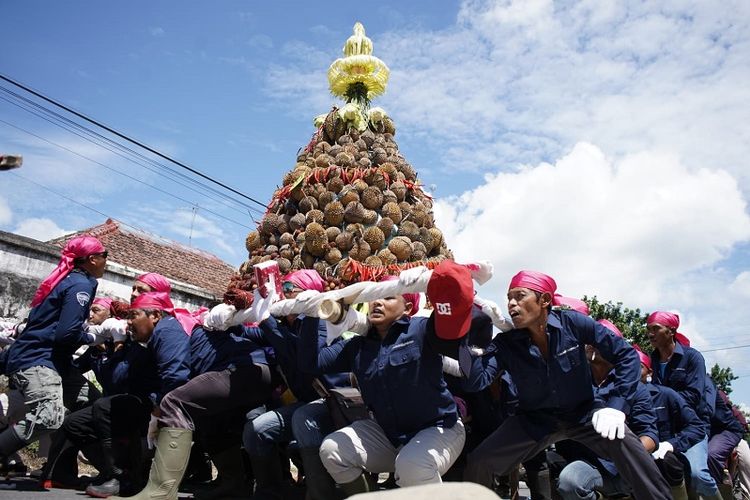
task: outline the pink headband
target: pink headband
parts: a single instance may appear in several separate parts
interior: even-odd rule
[[[649,356],[644,353],[639,349],[636,349],[639,357],[640,359],[641,364],[645,365],[650,371],[652,368],[651,360]]]
[[[558,288],[554,279],[542,273],[534,271],[519,271],[512,279],[509,286],[509,290],[513,288],[520,287],[527,288],[542,293],[549,293],[553,296]]]
[[[61,258],[57,266],[47,278],[41,283],[36,291],[31,303],[32,308],[42,303],[56,285],[60,283],[73,269],[75,265],[74,260],[87,257],[91,255],[104,252],[105,248],[99,240],[91,236],[84,235],[69,240],[61,252]]]
[[[680,319],[677,314],[661,311],[657,311],[650,314],[647,319],[647,325],[655,324],[659,324],[669,328],[677,329],[680,324]],[[675,332],[674,337],[675,341],[686,347],[690,347],[690,341],[685,335],[679,332]]]
[[[157,273],[147,273],[141,275],[136,278],[136,280],[144,283],[150,287],[152,292],[160,292],[171,293],[171,285],[169,281],[163,276]]]
[[[407,302],[412,303],[412,308],[409,316],[412,316],[418,312],[420,305],[420,300],[421,298],[419,293],[407,293],[402,295],[406,303]],[[380,281],[389,281],[398,280],[398,276],[390,275],[386,275],[381,278]]]
[[[554,301],[555,305],[567,306],[569,308],[576,311],[588,316],[589,314],[589,309],[587,304],[583,301],[579,299],[564,296],[560,295],[554,295]]]
[[[112,305],[112,299],[110,298],[103,297],[99,297],[94,299],[92,305],[96,304],[101,306],[108,310],[110,310]]]
[[[164,311],[170,314],[173,314],[174,306],[167,292],[147,292],[142,294],[141,294],[131,302],[131,309],[156,309]]]
[[[323,292],[325,288],[325,282],[321,277],[317,271],[310,269],[304,269],[290,273],[283,277],[282,281],[287,281],[292,283],[299,288],[303,290],[315,290],[321,292]]]
[[[621,332],[613,323],[606,319],[601,319],[597,321],[597,322],[614,333],[614,334],[621,338],[624,336]]]

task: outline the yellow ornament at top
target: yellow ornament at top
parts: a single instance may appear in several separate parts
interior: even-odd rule
[[[372,41],[366,36],[364,26],[358,22],[354,26],[352,36],[347,39],[343,49],[345,57],[338,59],[332,63],[328,70],[329,87],[332,94],[345,99],[349,102],[353,100],[358,100],[357,95],[363,93],[356,84],[364,85],[366,89],[366,97],[368,101],[384,93],[386,89],[390,71],[386,64],[378,58],[371,55],[373,50]]]

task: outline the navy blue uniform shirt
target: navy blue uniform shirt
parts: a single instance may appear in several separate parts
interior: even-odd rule
[[[668,387],[652,384],[647,384],[656,415],[660,441],[668,441],[673,447],[674,451],[683,453],[703,439],[703,423],[692,408],[687,404],[680,394]]]
[[[714,401],[711,396],[706,396],[706,372],[704,359],[700,352],[692,348],[676,343],[674,352],[666,364],[663,376],[661,372],[659,352],[655,350],[650,355],[653,368],[653,383],[667,386],[679,393],[696,412],[704,424],[704,433],[708,433]]]
[[[242,326],[233,327],[225,331],[206,331],[203,327],[199,326],[194,329],[189,341],[191,354],[191,372],[193,377],[211,371],[221,371],[226,369],[231,365],[236,367],[257,364],[269,364],[264,350],[256,343],[248,338],[243,337],[244,330]]]
[[[292,325],[288,325],[285,320],[281,320],[271,317],[260,324],[264,339],[273,347],[276,357],[288,387],[299,401],[310,402],[321,398],[313,386],[313,379],[317,376],[315,371],[300,354],[304,348],[302,344],[302,332],[304,321],[304,316],[300,315],[295,320]],[[328,388],[337,387],[346,387],[350,385],[348,373],[331,373],[320,377],[320,381]],[[324,322],[318,322],[317,339],[318,347],[325,347],[327,332]]]
[[[508,371],[517,387],[519,399],[517,414],[525,416],[522,422],[526,431],[535,439],[540,439],[564,425],[586,423],[595,407],[590,369],[586,358],[584,346],[588,344],[595,346],[603,357],[614,365],[615,381],[605,405],[628,414],[635,395],[640,376],[640,362],[636,351],[623,339],[585,315],[572,310],[552,310],[548,315],[547,328],[549,359],[544,359],[538,347],[532,343],[527,331],[518,329],[498,334],[489,346],[485,355],[474,359],[465,387],[469,390],[480,390],[489,385],[503,369]]]
[[[710,436],[726,431],[731,432],[741,437],[745,434],[741,424],[734,415],[730,407],[721,395],[712,380],[708,378],[707,383],[714,387],[715,397],[715,409],[711,419]]]
[[[156,325],[152,334],[146,345],[151,356],[151,363],[143,369],[141,373],[129,373],[129,377],[145,381],[156,375],[160,382],[158,389],[149,394],[149,398],[156,407],[168,392],[186,383],[190,375],[190,351],[189,338],[180,324],[174,317],[165,314]]]
[[[6,373],[10,374],[34,366],[45,366],[57,371],[61,376],[65,376],[72,365],[72,355],[80,346],[89,343],[89,337],[83,331],[84,322],[88,319],[90,306],[97,289],[97,280],[83,270],[75,269],[56,285],[42,302],[31,310],[27,326],[17,341],[10,346],[7,360]]]
[[[427,318],[403,318],[395,322],[382,340],[373,328],[366,336],[358,336],[321,348],[318,339],[319,319],[307,317],[303,322],[302,351],[309,359],[311,368],[320,373],[329,373],[350,371],[355,374],[364,400],[388,438],[396,446],[406,443],[420,431],[432,426],[441,426],[449,428],[456,424],[458,418],[456,405],[443,378],[441,354],[432,342],[434,335],[434,322]]]

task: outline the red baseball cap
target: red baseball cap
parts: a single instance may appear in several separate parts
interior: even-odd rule
[[[427,296],[434,307],[435,331],[437,337],[442,339],[451,340],[460,339],[468,333],[471,323],[474,292],[473,283],[469,269],[450,260],[444,260],[433,269],[427,288]]]

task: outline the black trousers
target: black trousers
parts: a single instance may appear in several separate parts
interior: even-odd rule
[[[511,416],[467,457],[467,464],[464,476],[465,480],[491,487],[494,475],[506,474],[516,465],[533,457],[552,444],[563,439],[570,439],[580,442],[602,457],[612,460],[620,473],[633,488],[634,496],[637,500],[668,499],[672,498],[670,488],[660,473],[652,457],[645,449],[638,438],[627,427],[624,439],[609,440],[601,437],[593,428],[592,424],[582,424],[565,427],[546,436],[539,441],[534,440],[525,430],[522,422],[523,416]]]
[[[160,426],[193,430],[198,427],[210,433],[216,422],[223,421],[231,415],[242,415],[251,409],[262,405],[269,399],[275,382],[268,367],[264,365],[250,365],[230,368],[222,371],[207,372],[195,377],[166,395],[160,403],[161,416],[159,422]],[[224,444],[212,439],[206,439],[204,445],[211,443],[211,449],[206,447],[207,452],[212,453],[221,449]],[[218,437],[216,432],[211,435]]]

